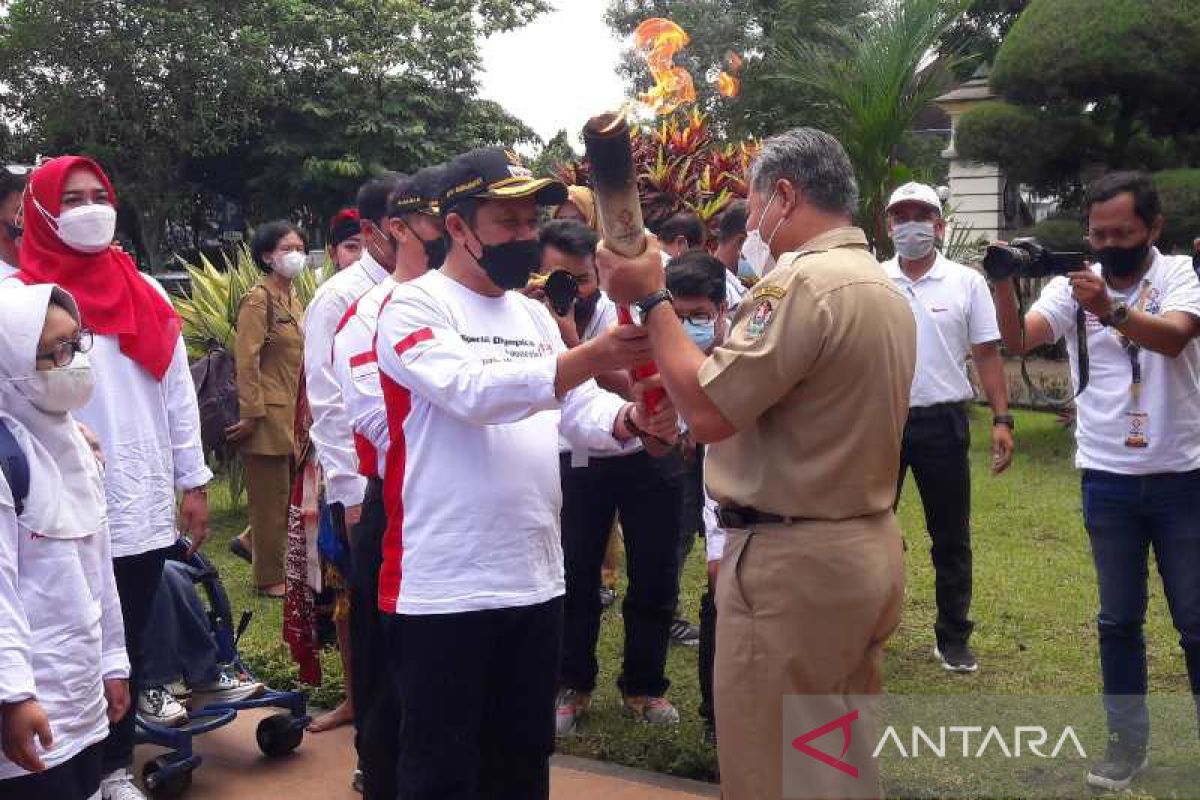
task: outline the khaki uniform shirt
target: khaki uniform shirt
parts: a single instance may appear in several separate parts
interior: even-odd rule
[[[787,254],[742,302],[729,337],[702,366],[699,377],[703,389],[738,432],[709,449],[705,471],[709,492],[717,502],[791,517],[836,520],[876,514],[891,509],[895,498],[901,445],[915,363],[916,327],[909,305],[868,251],[865,236],[857,227],[834,229],[809,241],[796,253]]]
[[[261,283],[250,290],[239,308],[235,349],[240,418],[259,420],[252,435],[241,443],[241,451],[251,454],[279,456],[293,454],[295,417],[303,352],[302,309],[293,291],[286,304],[271,295]],[[268,332],[267,298],[273,304],[271,326]]]

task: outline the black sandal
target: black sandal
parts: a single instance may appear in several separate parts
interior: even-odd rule
[[[242,559],[248,563],[252,563],[252,554],[246,547],[239,537],[235,537],[229,541],[228,548],[232,554]]]

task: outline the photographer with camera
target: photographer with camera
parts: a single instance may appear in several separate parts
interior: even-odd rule
[[[1008,396],[995,311],[985,280],[976,271],[947,259],[935,246],[946,232],[940,200],[932,186],[909,182],[894,190],[887,207],[888,227],[897,255],[883,264],[884,270],[907,299],[917,322],[917,359],[903,441],[896,502],[910,467],[923,503],[934,569],[937,612],[934,654],[947,672],[974,673],[979,665],[968,643],[974,625],[968,616],[972,594],[972,555],[970,539],[970,429],[967,403],[976,395],[966,372],[966,358],[972,357],[994,415],[991,437],[994,476],[1009,468],[1013,453],[1013,419],[1008,413]]]
[[[1147,667],[1143,627],[1147,605],[1148,549],[1153,546],[1168,605],[1184,651],[1192,694],[1200,697],[1200,343],[1200,286],[1188,257],[1165,256],[1153,245],[1164,227],[1159,195],[1147,175],[1119,171],[1101,177],[1088,187],[1084,202],[1088,242],[1098,261],[1051,281],[1021,324],[1013,276],[1025,277],[1070,260],[1029,245],[991,247],[984,265],[995,285],[995,298],[1005,345],[1012,353],[1023,353],[1065,337],[1074,374],[1091,361],[1076,383],[1089,382],[1077,397],[1076,464],[1082,471],[1083,513],[1097,571],[1100,601],[1098,620],[1100,655],[1110,740],[1105,758],[1088,772],[1087,785],[1111,791],[1123,790],[1146,765],[1149,719],[1146,703]],[[1085,334],[1083,352],[1075,333],[1081,317]]]

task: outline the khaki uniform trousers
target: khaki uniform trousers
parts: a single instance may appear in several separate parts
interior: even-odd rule
[[[260,589],[283,583],[291,485],[291,455],[261,455],[242,452],[248,501],[254,584]]]
[[[868,695],[882,692],[883,644],[899,625],[905,579],[900,528],[892,511],[877,515],[838,521],[814,520],[791,524],[763,525],[752,531],[730,530],[718,579],[715,696],[723,800],[770,800],[783,797],[784,742],[783,708],[785,695]],[[823,794],[822,780],[844,787],[842,774],[801,755],[812,767],[804,797],[838,797],[839,789]],[[856,792],[881,795],[879,776],[867,759],[856,760],[864,769]]]

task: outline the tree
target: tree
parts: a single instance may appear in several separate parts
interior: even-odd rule
[[[128,213],[122,216],[141,256],[155,267],[161,262],[160,244],[169,215],[184,213],[200,194],[220,192],[270,214],[311,218],[340,203],[363,177],[386,167],[409,169],[445,158],[456,148],[501,141],[507,144],[532,134],[495,105],[476,100],[477,38],[522,24],[547,8],[544,0],[251,0],[237,3],[203,0],[180,4],[149,0],[14,0],[0,23],[0,107],[30,151],[84,152],[97,157],[113,175]]]
[[[41,152],[83,151],[98,158],[116,181],[137,248],[153,262],[167,215],[187,193],[182,169],[188,158],[220,152],[243,139],[258,123],[254,109],[269,96],[269,47],[254,31],[255,8],[203,0],[186,5],[108,0],[85,4],[31,0],[12,3],[0,29],[0,69],[7,77],[0,92],[0,105]]]
[[[881,249],[887,247],[885,204],[889,191],[913,175],[900,159],[914,120],[947,85],[960,58],[953,52],[943,52],[930,61],[935,46],[966,5],[966,0],[908,0],[887,3],[876,10],[863,26],[838,33],[830,44],[798,41],[780,45],[775,78],[813,98],[815,116],[823,121],[824,127],[841,141],[854,165],[860,192],[859,220],[873,244]]]
[[[1032,0],[1013,26],[997,54],[990,84],[1003,100],[971,110],[962,119],[957,139],[960,154],[970,159],[995,163],[1026,182],[1065,192],[1076,191],[1082,174],[1091,167],[1135,167],[1151,169],[1188,164],[1195,150],[1193,134],[1200,129],[1200,0]]]
[[[963,14],[950,26],[942,37],[939,49],[952,52],[959,52],[972,58],[964,61],[964,67],[955,74],[958,79],[965,80],[978,63],[992,63],[1001,44],[1013,24],[1028,4],[1030,0],[973,0]]]
[[[569,135],[566,130],[559,130],[541,150],[531,166],[531,170],[537,175],[547,175],[554,174],[562,166],[578,160],[578,155],[571,144]]]

